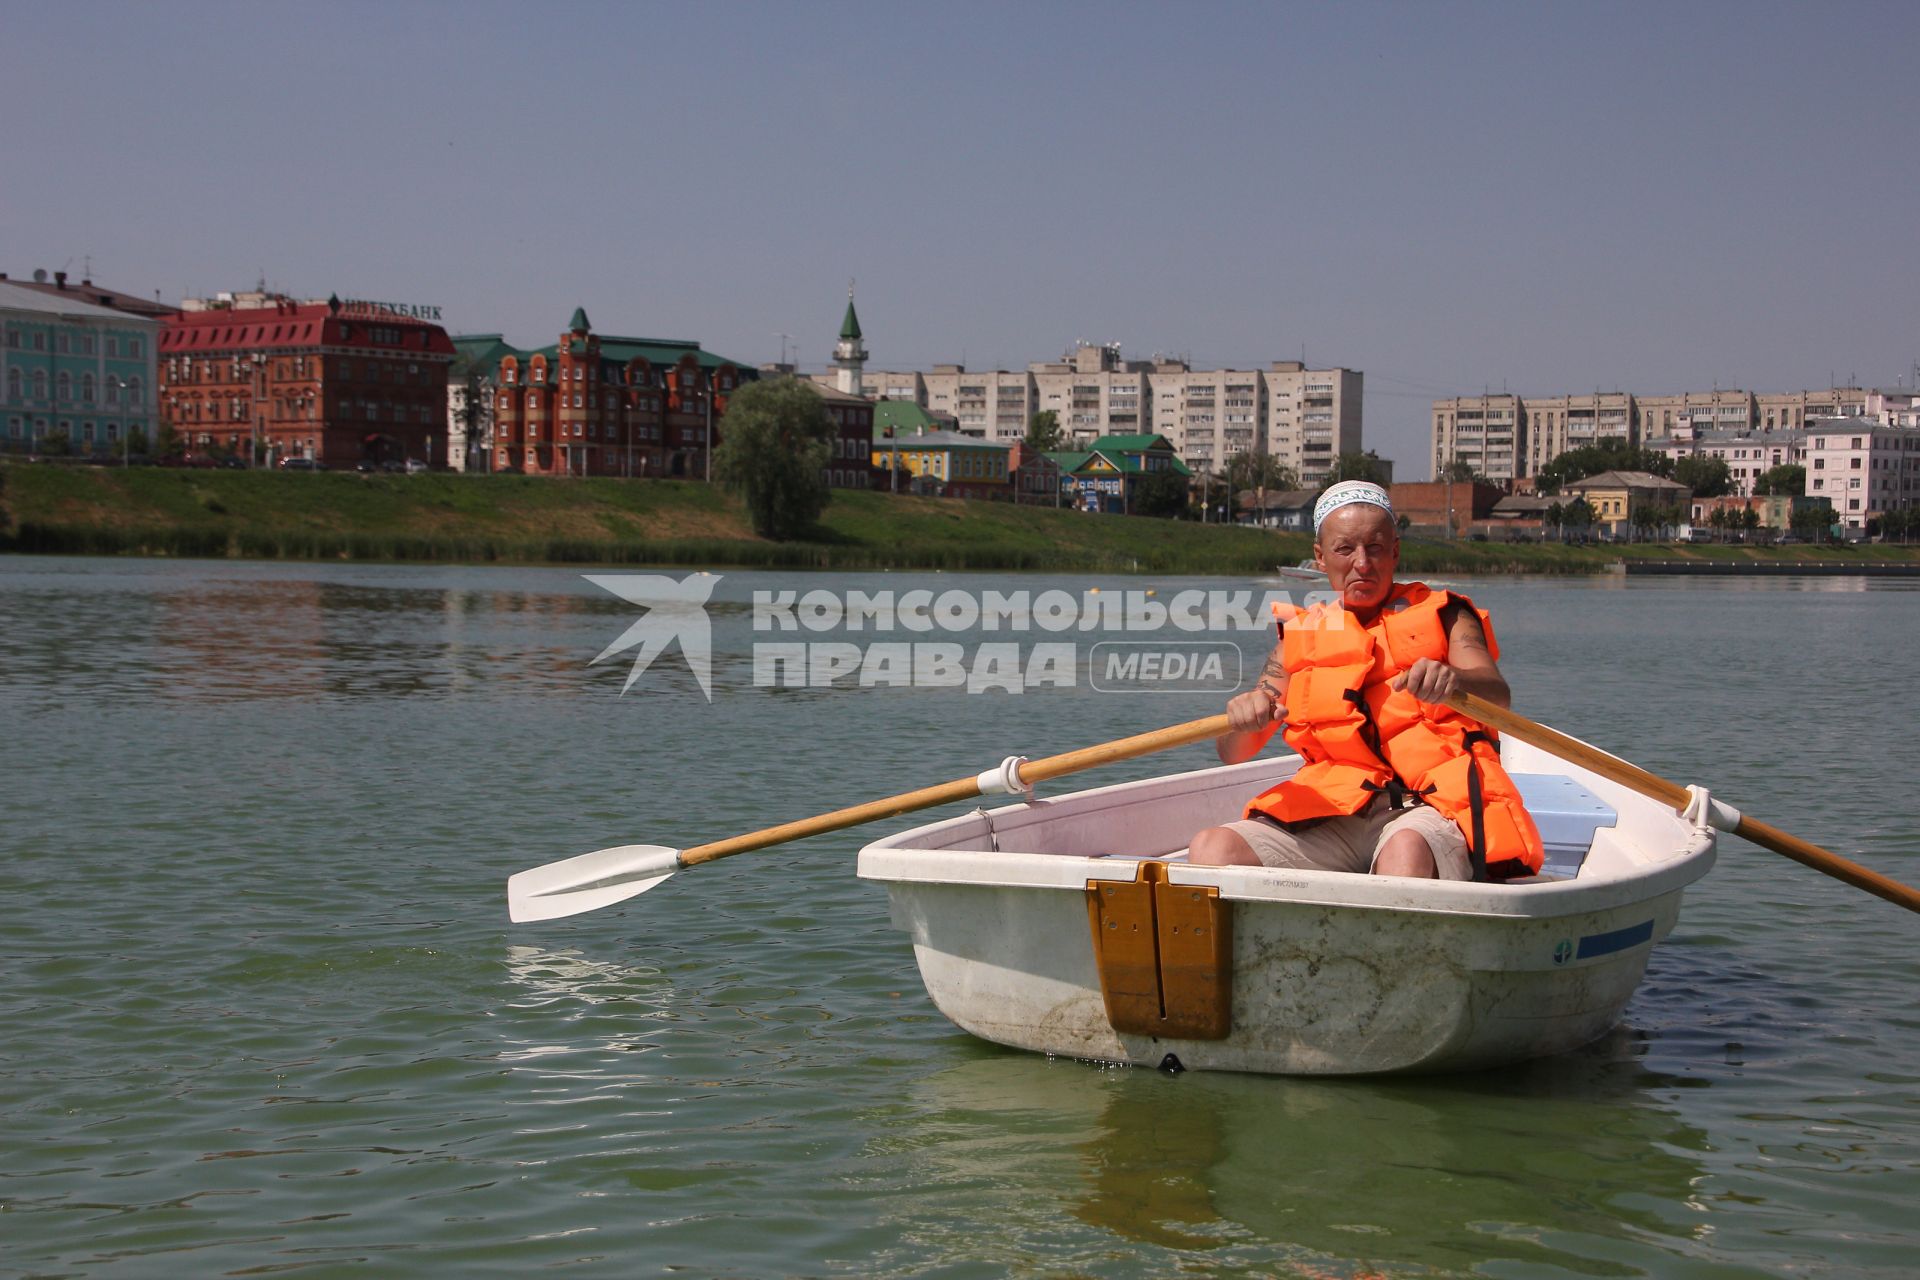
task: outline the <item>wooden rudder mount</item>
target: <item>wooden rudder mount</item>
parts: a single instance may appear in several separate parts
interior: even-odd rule
[[[1088,880],[1086,887],[1091,941],[1109,1022],[1117,1031],[1163,1038],[1214,1040],[1225,1038],[1231,1030],[1231,909],[1213,886],[1170,884],[1165,863],[1143,859],[1132,882]]]

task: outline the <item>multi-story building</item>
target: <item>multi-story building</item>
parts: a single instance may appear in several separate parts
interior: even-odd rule
[[[156,429],[155,399],[158,322],[147,317],[5,282],[0,288],[0,447],[27,453],[54,446],[88,454],[125,455],[136,437],[152,442]]]
[[[532,351],[508,353],[501,358],[495,394],[494,470],[546,474],[707,478],[729,395],[742,383],[756,378],[754,371],[703,349],[693,341],[606,336],[594,333],[584,310],[577,307],[557,344]]]
[[[500,334],[456,335],[451,340],[458,355],[448,366],[448,423],[447,466],[455,471],[488,471],[493,454],[494,417],[498,386],[497,380],[501,359],[515,351]]]
[[[1341,368],[1310,369],[1295,361],[1275,361],[1265,375],[1269,413],[1267,451],[1294,469],[1303,486],[1320,486],[1340,455],[1362,453],[1363,376],[1359,371]]]
[[[9,283],[21,288],[158,321],[178,313],[182,308],[167,305],[156,298],[150,299],[97,285],[90,277],[85,277],[76,285],[69,283],[68,273],[64,271],[47,272],[39,270],[29,279],[11,279],[6,272],[0,272],[0,283]]]
[[[1920,427],[1920,392],[1909,388],[1890,390],[1874,390],[1866,393],[1865,415],[1887,425],[1907,427]]]
[[[1672,435],[1649,446],[1671,458],[1702,456],[1720,459],[1727,464],[1736,495],[1752,495],[1755,480],[1776,466],[1804,463],[1805,433],[1798,429],[1755,430],[1749,429],[1707,430],[1688,425],[1676,429]]]
[[[1624,392],[1517,397],[1509,394],[1439,399],[1432,402],[1431,460],[1436,477],[1449,462],[1465,462],[1486,479],[1508,484],[1537,474],[1562,453],[1612,438],[1636,447],[1666,448],[1676,442],[1682,453],[1694,452],[1691,441],[1798,428],[1816,417],[1865,415],[1871,394],[1854,387],[1764,395],[1736,389],[1649,396]]]
[[[1805,429],[1806,495],[1827,498],[1834,509],[1838,522],[1850,529],[1863,530],[1868,520],[1888,511],[1910,507],[1920,500],[1920,432],[1910,428],[1886,426],[1864,417],[1816,420]]]
[[[1524,475],[1536,474],[1554,458],[1571,449],[1591,446],[1606,438],[1619,439],[1637,447],[1640,442],[1640,425],[1633,397],[1623,392],[1521,398],[1521,413],[1525,428],[1526,447]]]
[[[1520,396],[1503,393],[1469,397],[1458,397],[1433,401],[1432,475],[1442,477],[1450,465],[1466,463],[1477,476],[1496,483],[1508,483],[1529,473],[1523,465],[1527,456],[1526,421]]]
[[[165,321],[159,334],[161,418],[185,439],[190,453],[226,450],[270,465],[274,460],[301,456],[331,466],[411,460],[432,466],[446,463],[447,366],[456,356],[451,341],[441,326],[378,303],[300,302],[277,295],[245,294],[198,302]]]
[[[822,397],[829,417],[836,426],[836,435],[825,476],[830,488],[872,488],[873,467],[871,461],[874,441],[875,403],[859,394],[821,385],[810,380],[803,383]],[[853,313],[849,302],[849,317]],[[855,338],[858,334],[856,321]]]
[[[1362,451],[1363,374],[1346,368],[1309,369],[1299,361],[1275,361],[1266,370],[1196,369],[1179,359],[1126,360],[1117,344],[1081,343],[1057,360],[1029,364],[1024,371],[975,371],[958,364],[938,364],[929,372],[884,371],[865,375],[866,394],[952,415],[960,433],[1009,443],[1022,438],[1034,413],[1053,411],[1065,440],[1081,450],[1107,436],[1157,434],[1170,440],[1181,458],[1202,471],[1219,471],[1235,454],[1264,451],[1293,467],[1306,484],[1319,484],[1340,454]]]

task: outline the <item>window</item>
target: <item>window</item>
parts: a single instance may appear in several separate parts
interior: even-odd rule
[[[89,372],[82,375],[81,390],[82,403],[93,404],[96,398],[95,376]]]
[[[128,403],[133,406],[139,406],[143,404],[143,385],[141,377],[137,375],[128,380]]]
[[[58,375],[56,380],[57,398],[60,402],[65,402],[71,399],[72,387],[70,374],[62,370]],[[64,345],[64,334],[62,340]]]
[[[70,352],[70,338],[68,333],[61,331],[57,337],[57,352],[65,354]]]
[[[127,354],[129,358],[143,358],[143,340],[138,337],[129,337],[127,344]]]
[[[17,401],[24,398],[23,390],[24,380],[20,370],[16,368],[10,368],[7,374],[7,392],[9,399]]]

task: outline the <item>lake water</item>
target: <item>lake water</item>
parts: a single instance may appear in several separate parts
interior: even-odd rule
[[[1728,838],[1616,1032],[1586,1051],[1487,1076],[1376,1081],[1163,1074],[1025,1056],[965,1037],[931,1009],[881,890],[853,877],[853,850],[907,819],[701,867],[615,909],[534,926],[507,925],[502,884],[510,872],[606,845],[642,840],[683,846],[978,771],[1010,752],[1043,755],[1217,711],[1219,696],[1043,687],[1018,696],[922,688],[764,689],[751,680],[753,589],[1156,589],[1237,587],[1219,580],[725,573],[715,586],[712,705],[677,656],[661,659],[622,697],[628,659],[588,665],[640,612],[568,570],[62,559],[0,557],[0,1276],[416,1275],[1071,1275],[1912,1276],[1920,1269],[1920,919],[1776,856]],[[1682,781],[1698,779],[1762,819],[1911,883],[1920,880],[1912,684],[1920,596],[1908,582],[1587,580],[1470,583],[1497,623],[1518,709]],[[1203,746],[1089,775],[1087,785],[1205,764]]]

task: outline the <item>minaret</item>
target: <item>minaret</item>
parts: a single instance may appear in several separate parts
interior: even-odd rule
[[[836,387],[842,392],[864,397],[863,367],[868,355],[862,341],[862,335],[854,304],[853,284],[850,280],[848,304],[834,351],[834,363],[837,369]]]

